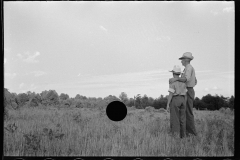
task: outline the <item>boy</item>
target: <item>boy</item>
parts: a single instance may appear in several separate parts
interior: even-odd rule
[[[176,81],[175,82],[170,84],[169,87],[169,93],[167,105],[168,112],[170,107],[170,129],[173,134],[178,133],[180,133],[180,138],[181,138],[185,137],[186,131],[186,93],[187,89],[186,88],[186,84],[182,82]],[[181,74],[181,70],[180,66],[175,65],[172,71],[169,72],[173,72],[173,77],[176,78]]]

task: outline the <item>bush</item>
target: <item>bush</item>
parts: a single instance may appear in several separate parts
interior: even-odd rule
[[[162,108],[155,110],[161,113],[163,113],[167,111],[166,109]]]
[[[30,104],[28,104],[32,107],[34,107],[38,106],[38,100],[36,98],[32,98],[30,101]]]
[[[76,106],[78,108],[83,108],[83,103],[81,101],[77,101]]]
[[[17,98],[17,102],[20,107],[24,106],[26,103],[27,101],[28,103],[29,99],[28,95],[24,93],[20,93]]]
[[[221,107],[223,108],[220,108],[219,110],[221,113],[225,113],[225,108]]]
[[[144,109],[149,112],[155,111],[154,110],[154,108],[150,106],[148,106]]]
[[[43,91],[41,97],[42,95],[42,104],[47,106],[50,105],[55,105],[59,104],[59,98],[57,92],[53,90],[51,90],[47,92],[45,90],[44,94]]]

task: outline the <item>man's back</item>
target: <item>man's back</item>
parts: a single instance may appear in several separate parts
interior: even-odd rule
[[[187,87],[193,87],[197,84],[196,83],[195,71],[191,64],[189,64],[185,67],[183,75],[181,76],[183,76],[187,79],[186,84]]]

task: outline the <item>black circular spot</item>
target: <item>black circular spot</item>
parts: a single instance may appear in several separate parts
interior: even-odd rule
[[[127,109],[124,103],[119,101],[111,101],[113,102],[109,103],[106,109],[106,113],[109,119],[113,121],[120,121],[124,119],[126,117],[127,113]]]

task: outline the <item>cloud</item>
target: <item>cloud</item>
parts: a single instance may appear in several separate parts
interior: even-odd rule
[[[47,73],[46,72],[40,71],[34,71],[32,72],[36,78],[37,77],[38,77],[43,75]]]
[[[101,30],[108,32],[106,31],[109,31],[104,27],[103,26],[99,26]]]
[[[213,89],[216,90],[219,88],[215,86],[214,85]]]
[[[18,74],[14,73],[4,73],[5,78],[6,77],[13,78]]]
[[[47,73],[43,71],[34,71],[32,72],[26,73],[25,75],[33,74],[35,77],[38,77],[43,75]]]
[[[156,40],[159,41],[166,42],[171,40],[172,39],[168,36],[159,36],[161,37],[157,37]]]
[[[33,90],[37,88],[35,85],[36,84],[32,84],[31,83],[30,88],[29,90]]]
[[[210,12],[215,16],[219,14],[219,13],[220,12],[216,11],[211,10]]]
[[[164,86],[166,87],[166,92],[169,85],[168,83],[168,79],[169,77],[170,79],[171,75],[167,70],[149,70],[151,71],[133,72],[117,74],[105,75],[93,76],[89,76],[81,75],[81,79],[76,80],[72,80],[66,83],[61,83],[47,84],[52,86],[54,86],[58,88],[76,89],[76,88],[89,90],[87,89],[93,89],[100,88],[105,90],[106,89],[118,89],[122,88],[135,89],[151,89],[158,88]]]
[[[27,52],[23,54],[18,53],[20,54],[17,54],[17,56],[25,62],[30,63],[36,63],[40,61],[36,60],[36,57],[40,55],[40,52],[37,52],[33,54],[31,54],[28,52]]]
[[[223,9],[223,12],[234,12],[234,8],[232,7],[227,7]]]
[[[81,74],[80,72],[77,76],[79,76],[77,77],[81,76]]]
[[[5,54],[11,51],[11,48],[4,48],[4,52]]]
[[[24,83],[21,83],[19,86],[20,90],[24,85]]]
[[[209,88],[205,88],[204,91],[209,91]]]

